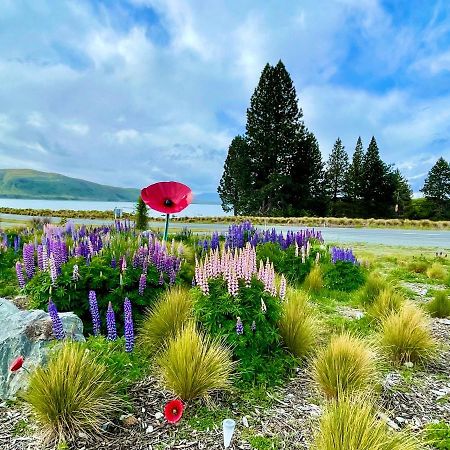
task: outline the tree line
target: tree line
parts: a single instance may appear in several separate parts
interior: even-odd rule
[[[381,159],[376,140],[373,136],[366,150],[360,137],[350,158],[340,138],[337,139],[327,161],[323,161],[317,140],[312,132],[304,125],[303,116],[292,80],[283,63],[279,61],[274,67],[266,63],[247,110],[246,134],[236,136],[230,144],[218,190],[225,211],[233,211],[235,215],[280,216],[320,216],[442,218],[449,216],[450,188],[450,165],[441,157],[429,173],[423,189],[424,199],[412,201],[412,191],[405,177],[393,166],[386,163]]]

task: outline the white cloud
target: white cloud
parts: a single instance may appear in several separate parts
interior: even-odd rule
[[[64,123],[61,125],[64,129],[76,134],[83,136],[87,135],[89,132],[90,128],[87,124],[76,122],[70,122],[68,123]]]
[[[46,121],[41,113],[34,111],[28,115],[26,123],[30,126],[36,128],[43,128],[47,125]]]

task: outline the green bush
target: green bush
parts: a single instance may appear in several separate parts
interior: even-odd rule
[[[282,310],[282,316],[279,325],[280,333],[285,344],[294,356],[302,358],[310,354],[317,342],[319,334],[319,326],[318,321],[309,303],[308,295],[302,291],[289,289],[287,293]]]
[[[337,261],[334,264],[330,263],[324,267],[324,279],[325,287],[329,289],[350,292],[359,288],[365,283],[365,275],[363,270],[360,265],[345,261]]]
[[[328,398],[336,398],[345,393],[368,389],[373,384],[376,377],[376,360],[375,353],[361,340],[348,333],[342,333],[344,334],[332,336],[330,343],[324,348],[319,351],[313,364],[313,377],[315,381]]]
[[[282,314],[282,308],[280,300],[265,292],[263,284],[254,277],[248,287],[240,280],[239,292],[236,298],[228,293],[226,282],[220,278],[209,280],[209,296],[204,295],[198,288],[193,288],[195,317],[213,337],[223,337],[232,349],[234,358],[238,361],[237,370],[242,380],[246,382],[273,383],[279,382],[286,370],[289,359],[281,347],[281,337],[278,327]],[[238,335],[236,326],[239,317],[243,326],[243,333]]]
[[[162,295],[147,314],[141,325],[139,336],[139,341],[143,350],[150,354],[161,349],[169,338],[174,337],[177,333],[192,315],[192,299],[188,288],[179,287],[173,287]]]
[[[434,297],[426,306],[428,311],[432,317],[444,318],[450,316],[450,296],[449,292],[443,291],[437,291],[434,296]]]
[[[30,407],[33,415],[42,430],[46,442],[61,444],[73,441],[82,432],[94,437],[97,433],[101,432],[101,426],[111,419],[111,414],[120,410],[121,403],[116,391],[117,387],[114,383],[106,366],[100,363],[81,344],[71,343],[65,343],[51,355],[46,367],[39,367],[29,375],[29,386],[23,397]]]
[[[443,422],[438,422],[440,423],[426,425],[425,431],[425,442],[429,445],[434,449],[443,450],[450,450],[450,424]]]
[[[221,340],[212,338],[206,334],[198,332],[194,322],[187,322],[176,336],[169,339],[167,345],[156,361],[163,385],[184,401],[188,401],[197,398],[207,398],[212,392],[229,389],[231,385],[231,377],[233,366],[230,349],[222,345]]]
[[[337,400],[333,400],[328,403],[320,420],[319,429],[315,436],[313,448],[317,450],[419,450],[419,444],[404,433],[395,433],[390,430],[385,422],[378,419],[375,409],[370,401],[359,396],[353,397],[345,396]]]

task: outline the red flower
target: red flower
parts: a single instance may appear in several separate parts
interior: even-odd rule
[[[22,356],[17,357],[12,363],[10,367],[10,371],[13,372],[17,371],[18,370],[23,367],[22,366],[24,361],[24,357]]]
[[[189,187],[179,182],[169,181],[171,182],[161,182],[153,184],[141,190],[141,196],[143,201],[151,208],[159,212],[167,214],[177,213],[183,210],[192,202],[193,194]]]
[[[165,417],[168,422],[173,424],[178,422],[181,418],[183,413],[184,406],[182,401],[178,399],[176,399],[169,402],[165,405],[164,411]]]

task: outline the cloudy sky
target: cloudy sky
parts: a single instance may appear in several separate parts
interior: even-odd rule
[[[0,168],[34,168],[119,186],[140,187],[160,180],[175,179],[189,184],[198,192],[214,192],[221,174],[227,148],[233,136],[244,131],[246,109],[265,62],[274,64],[281,58],[293,77],[306,124],[317,136],[325,158],[339,135],[351,154],[360,134],[366,147],[372,135],[376,136],[383,158],[399,167],[409,179],[415,191],[421,188],[425,174],[440,155],[450,160],[450,2],[446,0],[202,0],[0,0]]]

